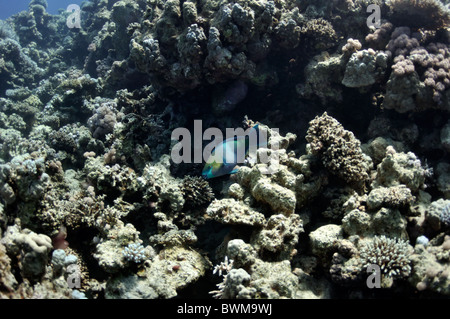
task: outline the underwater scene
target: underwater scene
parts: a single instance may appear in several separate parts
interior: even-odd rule
[[[67,1],[35,0],[2,2],[0,26],[0,299],[383,299],[387,298],[446,299],[450,297],[450,0],[118,0]],[[184,306],[181,312],[203,311]]]

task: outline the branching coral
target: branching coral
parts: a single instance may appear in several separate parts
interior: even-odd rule
[[[438,104],[442,104],[447,90],[450,88],[450,48],[447,44],[441,43],[431,43],[425,48],[419,47],[411,51],[409,59],[419,67],[425,70],[422,77],[425,85],[433,90],[433,100]]]
[[[406,241],[398,239],[388,238],[385,236],[375,236],[374,238],[360,248],[360,257],[364,270],[370,265],[379,265],[382,274],[388,277],[396,278],[407,277],[411,272],[410,260],[409,256],[411,252],[412,248]]]
[[[411,60],[407,59],[402,55],[398,55],[394,60],[394,64],[395,63],[392,67],[393,74],[396,76],[401,76],[408,75],[414,73],[415,69],[413,62]]]
[[[391,109],[395,109],[399,112],[416,111],[431,107],[434,102],[439,108],[448,109],[448,97],[446,97],[450,84],[450,50],[448,44],[437,42],[432,42],[425,46],[421,46],[421,41],[424,41],[423,37],[418,34],[414,34],[409,27],[398,27],[392,32],[391,39],[386,47],[394,58],[393,71],[387,84],[387,89],[384,107]]]
[[[145,248],[142,244],[135,242],[137,243],[131,243],[126,246],[123,251],[123,254],[126,259],[132,261],[136,263],[139,263],[143,261],[147,258]]]
[[[393,56],[403,55],[405,56],[415,48],[419,47],[419,41],[414,37],[412,37],[411,30],[409,27],[398,27],[391,33],[391,39],[385,48],[393,54]]]

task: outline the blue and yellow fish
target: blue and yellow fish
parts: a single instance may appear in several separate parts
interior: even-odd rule
[[[244,159],[248,156],[251,149],[251,143],[256,143],[256,149],[268,143],[265,141],[260,141],[259,130],[259,124],[257,124],[252,127],[247,135],[237,136],[227,139],[215,146],[211,153],[211,155],[204,167],[202,174],[204,178],[208,179],[230,174],[236,173],[238,169],[237,164],[243,164]],[[222,147],[222,158],[212,160],[216,155],[216,150]],[[255,134],[256,140],[250,138],[250,134]]]

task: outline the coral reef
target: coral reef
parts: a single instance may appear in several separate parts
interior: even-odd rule
[[[441,1],[435,0],[427,0],[423,1],[413,0],[390,0],[386,1],[392,12],[392,18],[394,22],[412,27],[421,27],[432,30],[442,28],[448,26],[450,22],[450,13]]]
[[[49,14],[46,0],[31,0],[27,9],[0,22],[0,298],[25,299],[220,298],[224,299],[301,298],[447,298],[450,294],[450,120],[450,15],[447,1],[431,0],[320,1],[174,0],[94,0],[81,3],[81,28],[72,28],[66,23],[70,13]],[[224,136],[258,126],[257,150],[250,136],[245,141],[245,157],[228,176],[201,177],[206,153]],[[381,22],[370,27],[368,5],[379,5]],[[181,142],[186,161],[178,163],[170,155]],[[177,141],[173,134],[177,128],[186,133]],[[229,138],[230,146],[239,139]]]

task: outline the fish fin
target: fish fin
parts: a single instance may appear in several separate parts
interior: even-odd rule
[[[235,166],[231,172],[230,173],[230,174],[234,174],[238,172],[239,168],[239,166]]]

